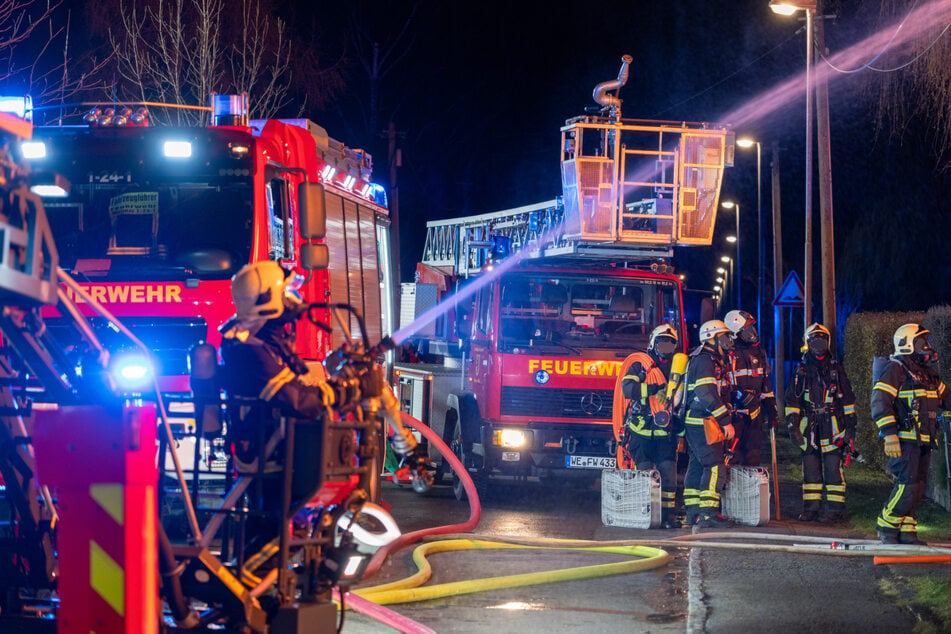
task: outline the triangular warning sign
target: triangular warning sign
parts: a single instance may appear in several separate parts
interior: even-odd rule
[[[795,271],[791,271],[776,295],[772,305],[779,307],[804,307],[804,287]]]

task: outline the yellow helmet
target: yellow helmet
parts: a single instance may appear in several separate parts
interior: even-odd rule
[[[259,261],[245,266],[232,278],[232,295],[236,310],[236,317],[243,322],[265,321],[280,317],[284,310],[283,300],[285,280],[285,272],[276,261]]]
[[[823,336],[831,340],[831,334],[828,328],[819,323],[814,323],[805,329],[803,337],[804,344],[808,343],[809,339],[818,336]]]
[[[894,333],[893,339],[895,354],[900,355],[914,353],[914,342],[917,337],[930,335],[930,331],[923,328],[918,324],[914,323],[910,323],[900,326]]]

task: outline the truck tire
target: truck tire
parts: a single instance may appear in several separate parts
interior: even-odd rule
[[[471,451],[471,443],[467,443],[464,439],[462,422],[456,413],[449,444],[450,448],[466,468],[476,487],[477,493],[481,499],[487,490],[488,479],[483,466],[483,457],[473,455]],[[461,501],[467,498],[466,491],[461,478],[453,472],[452,485],[453,492],[457,500]]]

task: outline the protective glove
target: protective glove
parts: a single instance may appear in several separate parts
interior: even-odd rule
[[[884,436],[884,452],[887,457],[892,458],[897,458],[901,457],[901,448],[899,439],[896,434],[891,434]]]
[[[639,382],[643,382],[646,378],[646,373],[643,366],[640,362],[634,362],[629,368],[625,378],[629,378],[635,381]]]
[[[396,453],[402,456],[408,456],[412,454],[417,446],[417,440],[409,428],[403,427],[402,433],[398,432],[394,433],[390,439],[391,445]]]
[[[728,424],[723,427],[724,438],[728,441],[732,440],[735,436],[735,430],[733,424]]]
[[[806,441],[798,427],[798,421],[791,422],[787,418],[787,423],[789,436],[793,443],[803,451],[806,451]]]
[[[741,390],[736,390],[733,396],[733,402],[737,408],[751,410],[756,402],[757,395],[751,391]]]

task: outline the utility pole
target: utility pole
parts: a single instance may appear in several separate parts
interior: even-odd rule
[[[814,27],[815,9],[806,8],[806,122],[805,169],[805,212],[804,247],[804,329],[810,325],[812,320],[813,272],[813,173],[814,168],[813,159],[814,136],[813,129],[813,116],[814,112],[812,70],[814,53]]]
[[[391,222],[391,251],[393,278],[392,299],[395,323],[391,325],[391,331],[395,332],[400,326],[401,273],[400,260],[400,239],[399,206],[398,169],[401,165],[401,153],[396,143],[397,134],[394,122],[391,118],[387,129],[388,143],[388,155],[390,174],[389,214]]]
[[[833,215],[833,194],[832,189],[829,93],[826,73],[816,72],[816,96],[818,148],[817,154],[819,177],[820,221],[821,284],[822,292],[822,322],[831,331],[834,343],[838,341],[835,290],[835,257]],[[815,24],[816,50],[822,54],[826,53],[824,42],[824,20],[822,0],[818,0],[816,14],[817,20]],[[837,353],[837,343],[832,350],[833,354]]]
[[[773,233],[773,271],[774,293],[778,293],[784,280],[783,269],[781,223],[781,208],[779,166],[779,151],[778,142],[773,142],[772,149],[771,180]],[[774,305],[774,352],[775,374],[775,391],[778,408],[784,407],[785,373],[784,374],[785,352],[784,324],[782,317],[782,308]]]

